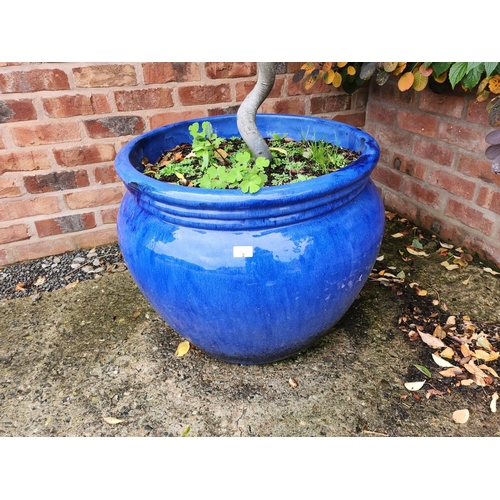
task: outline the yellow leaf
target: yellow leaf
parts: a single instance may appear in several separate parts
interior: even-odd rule
[[[444,83],[446,80],[448,75],[448,71],[445,71],[443,74],[437,77],[434,77],[434,80],[438,83]]]
[[[333,81],[332,82],[332,83],[335,88],[339,88],[341,86],[342,82],[342,77],[340,73],[336,72],[335,72]]]
[[[397,68],[391,73],[396,76],[397,76],[403,72],[406,67],[407,63],[405,62],[398,62],[397,64]]]
[[[460,348],[461,352],[464,357],[472,356],[474,354],[470,350],[466,344],[461,344]]]
[[[304,84],[304,88],[307,90],[308,90],[313,87],[317,80],[317,78],[312,76],[309,76],[306,80]]]
[[[229,155],[228,154],[224,149],[220,148],[216,150],[218,151],[217,152],[221,157],[225,158]]]
[[[485,361],[487,361],[489,360],[490,354],[484,350],[478,349],[474,351],[474,355],[477,359],[481,359]]]
[[[441,357],[444,357],[448,359],[452,359],[454,355],[455,354],[453,349],[450,347],[445,348],[440,354]]]
[[[490,79],[489,84],[489,90],[495,94],[500,94],[500,75],[495,75]]]
[[[413,255],[422,256],[428,257],[430,255],[423,250],[412,247],[413,246],[409,246],[406,248],[408,252],[409,253]]]
[[[491,412],[495,413],[497,409],[496,408],[496,402],[499,398],[498,393],[496,392],[492,394],[492,399],[490,405]]]
[[[175,356],[180,357],[184,356],[189,350],[190,348],[190,343],[187,341],[182,341],[178,346],[175,352]]]
[[[330,83],[331,85],[333,81],[335,76],[335,71],[331,69],[328,69],[325,74],[324,77],[324,82],[329,85]]]
[[[412,85],[412,88],[416,91],[421,91],[425,89],[427,85],[428,81],[428,76],[424,76],[419,70],[417,70],[413,72],[414,76],[414,81]]]
[[[352,76],[356,74],[356,68],[353,66],[348,66],[347,71],[348,75]]]
[[[397,68],[398,64],[397,62],[384,62],[383,65],[383,69],[388,73],[392,73]]]
[[[440,348],[446,347],[446,346],[440,339],[435,337],[432,335],[425,333],[418,331],[420,332],[418,332],[423,342],[430,346],[430,347],[439,349]]]
[[[302,70],[305,70],[304,76],[306,76],[313,72],[316,66],[314,63],[308,62],[306,63],[304,63],[301,67]]]
[[[276,151],[281,153],[285,155],[286,156],[288,154],[286,150],[281,148],[275,147],[270,147],[269,149],[273,151]]]
[[[469,418],[469,411],[468,409],[464,409],[462,410],[457,410],[453,413],[452,417],[454,422],[461,424],[463,424],[467,422]]]
[[[337,66],[340,68],[342,68],[348,64],[347,62],[337,62]]]
[[[420,381],[416,382],[408,382],[403,385],[410,391],[416,391],[422,388],[425,383],[425,381]]]
[[[103,420],[107,423],[111,425],[115,425],[120,423],[124,421],[123,420],[112,417],[103,417]]]
[[[399,238],[404,237],[404,234],[402,233],[396,233],[391,236],[394,238]]]
[[[500,378],[499,377],[496,371],[492,368],[486,365],[482,364],[483,365],[479,365],[479,367],[480,369],[488,371],[491,374],[496,378]]]
[[[412,72],[409,72],[405,73],[399,78],[398,83],[398,87],[400,91],[405,91],[409,90],[412,86],[414,81],[414,76]]]
[[[488,267],[484,267],[486,268],[483,268],[483,272],[484,271],[493,275],[499,275],[500,273],[500,272],[497,272]]]

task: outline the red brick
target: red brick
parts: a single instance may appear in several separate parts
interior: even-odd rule
[[[21,195],[21,191],[17,184],[15,179],[5,178],[0,178],[0,198],[16,197]]]
[[[370,103],[372,100],[381,101],[385,101],[394,105],[402,105],[406,107],[413,107],[417,99],[416,92],[412,91],[413,90],[402,92],[398,89],[396,80],[389,80],[386,84],[381,86],[376,83],[374,79],[370,83],[370,89],[369,93],[370,97]]]
[[[450,116],[461,119],[465,105],[465,101],[464,96],[450,95],[438,94],[428,90],[426,90],[420,93],[419,108],[425,111]]]
[[[382,104],[370,101],[367,106],[367,119],[374,122],[381,123],[388,126],[392,126],[396,125],[397,114],[397,110],[389,106],[385,103]]]
[[[416,220],[418,210],[416,204],[406,198],[402,196],[398,193],[395,194],[391,192],[383,191],[383,197],[384,205],[389,209],[393,210],[399,214],[407,218],[412,221]]]
[[[402,189],[402,193],[414,200],[420,203],[436,208],[438,207],[440,202],[440,198],[439,193],[427,187],[423,184],[417,182],[412,179],[408,177],[404,179]]]
[[[93,112],[96,114],[103,114],[111,112],[111,108],[106,95],[102,94],[91,94],[91,101]]]
[[[104,227],[99,227],[93,230],[75,233],[71,237],[74,243],[77,248],[92,248],[96,246],[111,244],[117,241],[116,227],[108,225]]]
[[[116,91],[114,94],[118,111],[131,111],[148,109],[165,108],[172,107],[173,105],[172,93],[171,89],[165,88],[156,88],[152,89],[127,91]]]
[[[2,135],[0,133],[0,149],[5,149],[5,143],[4,143]]]
[[[0,221],[6,221],[18,219],[31,216],[52,214],[59,212],[59,205],[57,197],[42,197],[33,199],[23,200],[7,201],[0,203]]]
[[[372,172],[371,177],[374,181],[378,182],[394,190],[398,191],[401,187],[402,177],[398,172],[386,167],[382,166],[379,163]]]
[[[491,128],[488,117],[489,113],[486,109],[487,101],[479,103],[474,99],[469,101],[467,108],[467,120],[471,122],[486,126],[486,127]]]
[[[145,130],[145,124],[142,118],[138,116],[111,116],[113,117],[108,117],[91,120],[86,120],[84,124],[88,133],[91,138],[105,138],[132,135],[137,135],[141,133]]]
[[[304,100],[300,99],[296,99],[286,98],[287,99],[282,99],[270,101],[266,100],[261,107],[262,113],[268,113],[286,114],[305,115],[305,104]]]
[[[233,106],[228,106],[222,107],[212,108],[208,110],[208,116],[215,116],[232,114],[236,114],[239,108],[239,105],[235,105]]]
[[[413,154],[423,159],[428,160],[443,166],[451,167],[455,157],[455,151],[440,144],[433,142],[421,137],[415,136],[413,144]]]
[[[407,111],[399,110],[397,116],[397,121],[399,126],[404,129],[414,133],[430,137],[434,137],[436,134],[438,123],[437,119],[434,117],[417,113],[412,113]]]
[[[201,78],[198,64],[191,62],[168,62],[160,63],[157,62],[153,63],[145,63],[142,65],[144,80],[145,84],[156,84],[172,82],[185,82],[200,81]]]
[[[486,182],[500,187],[500,175],[492,172],[491,167],[491,162],[487,160],[482,160],[460,153],[457,166],[458,171],[472,178],[478,178]]]
[[[332,117],[333,120],[345,123],[358,128],[363,128],[365,125],[366,114],[363,112],[358,112],[360,113],[355,113],[337,114]]]
[[[23,93],[43,91],[66,90],[70,88],[68,77],[64,71],[57,69],[36,69],[29,71],[16,71],[0,74],[0,93]]]
[[[235,85],[236,101],[240,102],[243,101],[255,86],[256,80],[237,82]],[[284,78],[276,78],[275,82],[271,91],[268,97],[269,99],[273,98],[277,98],[282,96],[282,91],[284,84]]]
[[[214,79],[235,78],[252,76],[257,73],[257,67],[256,63],[238,62],[207,62],[205,65],[205,71],[208,77],[209,78]]]
[[[43,238],[44,237],[81,231],[87,230],[96,227],[95,217],[93,213],[86,213],[84,214],[77,214],[50,219],[35,221],[35,226],[39,237]]]
[[[445,190],[462,198],[468,200],[472,200],[474,195],[476,184],[459,176],[438,168],[432,168],[429,173],[427,180],[429,184]]]
[[[438,217],[434,214],[424,209],[420,209],[419,213],[418,222],[421,227],[429,230],[438,235],[442,239],[446,241],[451,242],[456,245],[462,243],[464,234],[456,225],[450,223],[449,221],[442,217]]]
[[[94,189],[90,189],[69,193],[64,196],[66,204],[70,209],[77,209],[101,206],[116,204],[120,202],[124,193],[124,189],[121,185],[115,187],[111,187]]]
[[[119,182],[120,180],[115,170],[113,165],[106,165],[108,166],[96,167],[94,173],[95,179],[97,183],[102,184],[106,184]]]
[[[479,230],[486,235],[490,235],[493,227],[493,222],[486,217],[482,212],[462,203],[461,203],[450,198],[446,206],[445,215],[452,217],[462,222],[468,226]]]
[[[392,150],[409,151],[411,147],[413,135],[409,132],[404,131],[380,125],[378,126],[376,134],[373,134],[375,138],[380,144],[385,146],[389,149]]]
[[[53,151],[56,162],[61,166],[68,167],[72,167],[114,160],[116,154],[114,146],[110,144],[93,144],[95,145],[82,146],[74,148],[54,150]]]
[[[137,85],[137,79],[134,66],[130,64],[105,64],[85,67],[73,68],[73,73],[75,80],[76,87],[85,87],[89,88],[102,87],[131,86]]]
[[[497,190],[495,191],[489,188],[481,187],[476,202],[480,206],[481,206],[498,214],[500,214],[500,191]]]
[[[12,127],[11,130],[14,142],[17,146],[24,147],[34,145],[39,145],[73,141],[77,141],[81,139],[77,123],[68,122],[60,123],[39,124],[31,126],[24,126]]]
[[[486,149],[487,145],[485,141],[485,134],[469,127],[463,123],[457,124],[444,121],[440,121],[438,128],[437,135],[438,139],[458,147],[474,152],[482,152]]]
[[[486,240],[484,237],[478,237],[471,235],[466,235],[464,238],[463,244],[470,252],[474,252],[478,254],[480,258],[484,259],[489,262],[500,268],[500,247],[498,244],[499,239],[491,241],[491,239]]]
[[[311,108],[311,114],[329,113],[333,112],[349,110],[351,107],[351,96],[347,95],[328,95],[313,97],[312,96],[310,100]]]
[[[6,265],[19,262],[65,253],[76,249],[74,242],[70,240],[68,236],[65,236],[57,239],[41,240],[24,243],[17,245],[12,245],[7,247],[4,252],[0,252],[0,265]]]
[[[35,120],[37,116],[36,110],[31,99],[21,99],[19,100],[6,100],[0,101],[0,123],[7,123],[19,121]]]
[[[16,225],[9,226],[5,228],[0,228],[0,245],[5,244],[12,243],[12,242],[25,240],[30,238],[28,231],[28,227],[23,224],[14,224]]]
[[[186,120],[193,119],[202,118],[206,116],[206,111],[198,108],[188,109],[180,111],[168,111],[164,113],[160,113],[153,115],[150,119],[150,125],[151,129],[154,129],[166,125]]]
[[[117,220],[118,210],[120,209],[116,208],[108,208],[110,209],[105,209],[100,211],[101,216],[103,224],[115,224]]]
[[[178,92],[180,101],[182,105],[214,104],[216,103],[229,102],[231,99],[231,94],[229,84],[221,84],[219,85],[202,85],[179,87]]]
[[[5,172],[24,171],[29,171],[45,169],[50,169],[50,163],[48,155],[45,151],[27,151],[25,152],[21,152],[0,154],[0,175]]]
[[[75,95],[68,95],[50,98],[43,98],[42,103],[45,111],[50,118],[62,118],[81,115],[86,115],[93,114],[94,111],[89,97],[81,94]]]
[[[32,176],[28,176],[24,178],[24,184],[28,192],[36,194],[56,191],[73,189],[90,186],[87,172],[85,170],[71,171],[53,172],[49,174]]]
[[[299,82],[293,82],[293,76],[287,76],[287,96],[293,96],[304,95],[319,94],[344,93],[336,89],[330,85],[325,84],[323,80],[318,80],[312,88],[308,89],[304,88],[304,79]]]
[[[426,165],[416,160],[399,153],[395,153],[393,161],[393,167],[401,172],[401,173],[409,175],[420,180],[424,180],[425,175],[427,170]]]

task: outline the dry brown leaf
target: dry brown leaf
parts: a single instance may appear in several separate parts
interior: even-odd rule
[[[190,345],[189,341],[184,341],[180,343],[179,344],[175,352],[175,356],[180,357],[184,356],[189,350],[190,349]]]
[[[499,377],[496,371],[491,367],[484,364],[480,365],[479,364],[479,368],[483,370],[485,370],[492,374],[493,376],[497,378]]]
[[[297,386],[298,388],[298,384],[296,380],[292,378],[290,378],[289,381],[288,380],[290,386],[295,389]]]
[[[433,336],[438,338],[441,339],[445,338],[446,336],[447,335],[445,330],[439,325],[438,324],[434,330],[433,335]]]
[[[491,412],[496,413],[497,409],[496,406],[496,402],[499,398],[498,393],[496,392],[492,394],[492,399],[490,405]]]
[[[418,256],[423,256],[428,257],[429,255],[424,250],[415,248],[411,246],[408,246],[406,249],[410,254]]]
[[[469,386],[473,384],[475,382],[471,379],[466,379],[461,381],[460,385],[465,386]]]
[[[499,275],[500,273],[500,272],[497,272],[488,267],[484,267],[486,268],[483,268],[483,272],[484,271],[493,275]]]
[[[450,347],[445,348],[440,354],[440,356],[448,359],[452,359],[455,354],[454,350]]]
[[[428,399],[432,396],[434,395],[438,396],[446,394],[445,392],[432,388],[427,391],[425,396],[427,400]]]
[[[461,352],[464,357],[472,356],[474,354],[470,350],[466,344],[461,344],[460,347]]]
[[[441,367],[448,368],[448,367],[452,368],[456,368],[456,367],[447,361],[443,359],[438,355],[433,353],[432,356],[433,359],[436,364]]]
[[[463,373],[461,369],[457,367],[453,367],[455,368],[449,368],[445,370],[438,372],[444,377],[454,377],[462,374]]]
[[[453,413],[452,417],[454,422],[461,424],[463,424],[467,422],[469,418],[469,411],[468,409],[464,409],[462,410],[457,410]]]
[[[441,339],[435,337],[432,335],[418,331],[419,334],[424,343],[428,345],[433,348],[442,348],[447,346],[440,340]]]

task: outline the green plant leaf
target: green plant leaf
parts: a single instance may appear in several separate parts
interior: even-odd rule
[[[475,68],[476,68],[484,63],[478,62],[468,62],[467,65],[467,73],[468,73]]]
[[[449,73],[449,80],[453,89],[456,85],[456,84],[460,82],[465,75],[467,71],[467,62],[454,62],[450,68]]]
[[[479,63],[471,69],[468,69],[467,73],[463,79],[462,83],[466,88],[470,90],[476,87],[478,84],[484,71],[484,63]],[[470,64],[472,63],[467,63]]]
[[[484,64],[485,66],[486,76],[490,76],[494,73],[496,69],[499,64],[498,62],[485,62]]]
[[[423,63],[427,66],[432,65],[433,72],[435,77],[439,77],[440,76],[449,69],[452,63],[450,62],[434,62],[430,63]]]
[[[414,366],[425,375],[430,378],[432,378],[432,375],[430,371],[425,367],[421,365],[415,364]]]
[[[413,247],[419,249],[423,249],[423,247],[419,240],[417,239],[413,239],[412,244]]]

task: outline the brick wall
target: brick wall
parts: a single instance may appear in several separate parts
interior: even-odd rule
[[[463,246],[500,266],[500,176],[491,172],[491,163],[483,156],[487,145],[483,138],[493,129],[488,123],[488,114],[485,109],[486,103],[476,104],[474,94],[457,90],[450,95],[440,95],[427,90],[420,92],[409,91],[402,93],[398,90],[395,81],[390,81],[381,87],[372,82],[370,89],[365,129],[377,139],[381,147],[381,159],[372,177],[380,187],[386,207],[395,210],[420,226],[431,230],[443,238]]]
[[[154,128],[181,120],[236,112],[239,105],[256,81],[256,64],[251,63],[0,63],[0,265],[56,254],[80,248],[87,248],[116,241],[116,215],[124,189],[113,168],[113,161],[118,150],[134,136]],[[293,71],[299,66],[293,63],[281,63],[273,91],[259,111],[269,113],[308,114],[337,119],[359,126],[364,125],[367,90],[350,97],[325,85],[317,85],[309,91],[304,91],[301,84],[292,82]]]

